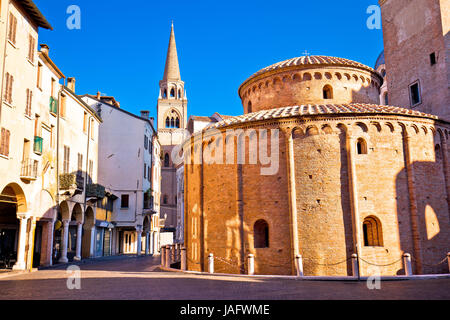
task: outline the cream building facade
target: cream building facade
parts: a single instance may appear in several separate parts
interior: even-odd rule
[[[86,95],[82,96],[83,100],[98,112],[102,116],[103,122],[100,127],[99,144],[99,182],[118,198],[114,203],[110,222],[115,226],[111,238],[114,254],[158,254],[160,250],[159,245],[159,217],[160,207],[159,203],[161,179],[161,147],[158,140],[157,133],[153,126],[153,118],[149,117],[149,111],[142,111],[140,116],[135,115],[119,107],[119,103],[109,104],[115,100],[105,97],[98,96]]]

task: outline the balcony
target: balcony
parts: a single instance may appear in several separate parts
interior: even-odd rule
[[[106,195],[105,187],[101,185],[97,184],[88,184],[87,187],[86,193],[87,197],[90,197],[99,199],[103,199]]]
[[[50,113],[54,114],[55,116],[57,113],[57,104],[58,104],[56,99],[52,97],[50,97],[50,101],[49,105]]]
[[[43,138],[36,136],[34,138],[34,147],[33,149],[35,154],[42,155],[43,145]]]
[[[84,179],[81,173],[70,173],[68,174],[61,174],[60,177],[60,190],[69,191],[73,191],[73,193],[79,193],[83,191],[84,189]]]
[[[22,160],[21,169],[21,173],[20,175],[21,179],[29,181],[36,180],[38,175],[38,161],[36,160],[31,159],[27,159],[23,161]]]

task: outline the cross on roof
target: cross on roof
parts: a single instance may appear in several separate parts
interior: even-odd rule
[[[310,52],[309,54],[307,50],[306,49],[304,53],[303,51],[303,55],[308,56],[310,56]]]

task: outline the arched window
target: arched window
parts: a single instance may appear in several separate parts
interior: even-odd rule
[[[252,104],[250,100],[248,103],[248,111],[247,109],[248,113],[252,113]]]
[[[181,99],[181,90],[178,90],[178,98]]]
[[[168,116],[166,119],[166,128],[170,128],[170,120]]]
[[[163,198],[163,204],[167,204],[168,203],[168,199],[167,195],[164,195]]]
[[[170,97],[173,97],[171,98],[175,97],[175,90],[172,88],[170,92]]]
[[[378,219],[372,216],[366,218],[363,223],[364,246],[383,246],[382,228],[381,223]]]
[[[169,155],[170,154],[166,153],[164,159],[164,167],[169,167],[170,165],[170,160]]]
[[[361,138],[359,138],[357,142],[357,153],[358,155],[367,154],[367,144],[365,140]]]
[[[331,86],[330,85],[326,85],[323,89],[323,98],[326,99],[333,99],[333,90]]]
[[[169,127],[174,128],[175,128],[175,119],[173,118],[171,118],[171,124],[170,122],[171,126]]]
[[[268,248],[269,246],[269,227],[266,221],[264,220],[259,220],[255,223],[254,228],[254,248]]]
[[[180,119],[177,117],[175,121],[175,126],[176,128],[180,128]]]
[[[167,89],[165,89],[163,95],[164,98],[167,98]]]
[[[384,95],[384,103],[385,105],[389,105],[389,102],[388,93],[387,91]]]

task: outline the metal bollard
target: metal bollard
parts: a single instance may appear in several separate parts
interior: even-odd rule
[[[352,254],[352,268],[353,276],[359,278],[360,274],[359,271],[358,256],[355,252],[355,254]]]
[[[411,255],[409,253],[405,253],[403,256],[403,259],[405,271],[405,275],[407,276],[411,276],[413,275],[412,270],[411,259]]]
[[[164,267],[165,267],[165,247],[161,247],[161,266]]]
[[[166,251],[165,255],[166,259],[166,267],[169,268],[170,268],[171,263],[170,260],[171,256],[170,258],[170,246],[166,246]]]
[[[303,269],[303,265],[302,256],[300,255],[296,255],[295,259],[296,263],[296,268],[297,276],[299,277],[303,277],[304,275]]]
[[[187,269],[187,261],[186,248],[181,248],[181,269],[182,271],[186,271]]]
[[[212,274],[214,273],[214,256],[211,252],[208,257],[208,271],[211,275]]]
[[[248,257],[248,275],[254,275],[255,271],[254,260],[254,256],[253,254],[249,254]]]

